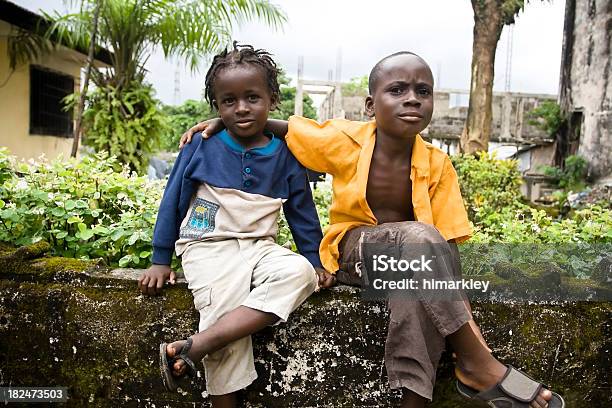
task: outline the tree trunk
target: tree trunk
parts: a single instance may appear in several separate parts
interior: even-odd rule
[[[487,151],[492,128],[492,93],[494,74],[494,68],[496,48],[504,25],[504,21],[499,0],[471,0],[474,13],[474,26],[473,51],[471,69],[471,76],[470,95],[467,119],[460,141],[461,152],[472,154],[479,151]]]
[[[73,134],[73,141],[71,153],[71,157],[76,157],[79,143],[82,124],[82,120],[86,96],[94,58],[96,37],[97,33],[99,16],[102,0],[97,0],[95,5],[93,26],[90,35],[90,42],[86,64],[86,70],[85,72],[83,88],[79,98],[76,116],[75,126]]]

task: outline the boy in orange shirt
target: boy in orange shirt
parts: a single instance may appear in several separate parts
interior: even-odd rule
[[[332,175],[333,199],[330,211],[330,225],[321,243],[320,250],[321,260],[326,270],[335,272],[335,278],[342,283],[363,285],[363,243],[393,244],[404,248],[414,244],[423,244],[451,255],[449,264],[436,269],[438,280],[452,280],[461,272],[455,243],[469,239],[470,229],[455,171],[447,155],[421,138],[419,134],[430,122],[433,111],[433,75],[424,60],[411,52],[399,52],[384,58],[375,65],[369,76],[369,96],[365,99],[366,111],[374,121],[364,123],[335,119],[322,124],[300,117],[291,117],[289,122],[269,120],[267,128],[277,135],[284,135],[289,149],[305,167]],[[468,301],[463,301],[420,298],[419,301],[391,298],[388,304],[391,315],[385,353],[385,362],[391,387],[403,389],[403,407],[422,407],[431,399],[438,362],[447,338],[457,357],[456,373],[458,390],[462,395],[500,407],[561,408],[565,406],[563,399],[516,369],[504,365],[492,356],[472,318]],[[189,142],[194,132],[206,130],[206,134],[215,134],[222,125],[217,119],[197,125],[183,136],[181,143]]]

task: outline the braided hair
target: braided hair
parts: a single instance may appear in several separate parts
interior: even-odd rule
[[[234,41],[232,51],[225,50],[215,56],[205,78],[205,100],[216,110],[212,102],[214,99],[214,85],[216,76],[222,69],[239,65],[240,64],[252,64],[262,69],[265,74],[269,91],[271,92],[273,103],[278,103],[280,100],[280,90],[277,78],[280,71],[273,59],[271,58],[272,54],[262,49],[255,49],[250,45],[238,45],[237,41]]]

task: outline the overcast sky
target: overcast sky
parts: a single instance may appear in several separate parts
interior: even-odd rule
[[[472,42],[473,15],[470,0],[378,0],[374,2],[363,0],[272,0],[286,12],[288,20],[283,29],[275,32],[260,23],[250,23],[236,30],[233,36],[236,40],[269,50],[291,78],[296,77],[298,56],[304,56],[304,78],[327,80],[329,70],[335,70],[338,52],[342,55],[341,79],[346,82],[351,78],[368,74],[372,66],[382,57],[400,50],[409,50],[422,56],[430,65],[437,81],[436,87],[469,89]],[[520,92],[557,94],[559,78],[564,10],[564,0],[541,1],[532,0],[516,20],[512,35],[511,91]],[[178,67],[180,82],[179,102],[200,98],[207,65],[203,63],[199,71],[193,74],[175,61],[164,61],[162,52],[156,52],[147,63],[148,80],[153,83],[159,98],[165,103],[173,103],[175,99],[174,87],[175,73]],[[494,89],[504,91],[509,29],[505,27],[497,47]],[[34,11],[41,9],[48,11],[65,9],[61,0],[11,0],[22,6]]]

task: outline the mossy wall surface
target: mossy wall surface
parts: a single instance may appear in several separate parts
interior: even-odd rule
[[[64,263],[58,258],[24,259],[0,254],[0,382],[2,386],[68,386],[70,398],[67,406],[117,407],[122,406],[167,407],[208,406],[202,377],[186,385],[177,393],[164,392],[158,373],[158,343],[183,338],[197,331],[198,314],[193,307],[193,299],[184,282],[165,290],[163,297],[140,296],[136,286],[137,271],[111,271],[71,260]],[[255,357],[259,378],[243,395],[249,407],[375,407],[398,406],[398,393],[388,391],[383,360],[387,315],[384,303],[364,302],[354,288],[339,287],[314,295],[296,311],[287,324],[268,329],[255,336]],[[474,302],[474,315],[496,356],[503,361],[525,370],[564,395],[569,408],[612,407],[610,361],[612,302],[539,304]],[[444,357],[432,407],[470,407],[454,391],[451,359],[449,354]]]

